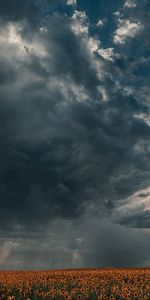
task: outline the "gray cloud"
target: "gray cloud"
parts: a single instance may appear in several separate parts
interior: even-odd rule
[[[48,0],[41,8],[40,3],[35,7],[34,1],[27,1],[20,7],[21,3],[16,0],[12,7],[10,1],[1,1],[1,31],[0,46],[2,50],[0,56],[1,67],[0,74],[0,91],[1,95],[0,106],[0,195],[1,211],[0,220],[2,229],[2,234],[6,234],[11,242],[11,235],[15,235],[16,239],[24,233],[16,228],[24,228],[24,232],[31,231],[36,235],[36,228],[43,230],[52,219],[61,218],[76,221],[85,214],[99,216],[99,218],[110,217],[120,204],[122,205],[127,197],[140,190],[149,186],[149,141],[150,129],[148,121],[149,105],[144,96],[149,81],[144,74],[138,73],[146,63],[146,55],[143,47],[140,54],[137,49],[134,54],[132,40],[120,48],[117,44],[113,46],[114,55],[110,61],[99,55],[97,37],[91,37],[88,33],[88,21],[84,20],[84,31],[81,24],[83,20],[77,19],[73,26],[78,26],[78,32],[74,30],[72,25],[73,19],[68,16],[57,11],[52,14],[48,13],[48,9],[52,11],[56,9],[54,1],[50,6]],[[135,248],[132,239],[135,231],[131,229],[130,234],[130,250],[126,246],[126,242],[122,240],[122,231],[127,241],[128,229],[119,225],[112,226],[112,235],[115,239],[120,240],[122,252],[117,249],[113,242],[106,239],[100,255],[94,249],[100,249],[100,239],[103,238],[104,226],[102,225],[101,233],[96,233],[95,240],[83,246],[73,255],[76,245],[64,249],[64,258],[66,266],[71,264],[96,265],[120,265],[123,259],[125,267],[130,263],[142,265],[148,259],[147,250],[143,250],[143,257],[140,256],[140,251],[135,255]],[[142,214],[128,217],[121,216],[120,223],[132,227],[149,227],[148,216]],[[24,258],[22,253],[24,245],[23,239],[15,249],[10,251],[10,258],[19,257],[24,260],[24,267],[29,258],[28,249]],[[146,22],[145,13],[146,1],[142,7],[141,13],[135,11],[137,18]],[[35,255],[35,249],[39,238],[33,242],[33,254],[30,259]],[[136,233],[135,245],[139,245],[143,237],[139,238]],[[76,262],[78,251],[82,253],[82,261]],[[55,247],[54,253],[50,253],[54,260],[51,264],[56,265]],[[98,226],[97,222],[91,229],[90,237],[92,241],[92,231]],[[112,251],[111,259],[106,249],[111,247]],[[107,101],[103,95],[104,90],[107,95]],[[36,31],[31,29],[36,23]],[[109,236],[111,227],[109,223],[108,228]],[[24,238],[30,240],[30,234]],[[44,13],[47,17],[43,22]],[[145,243],[145,233],[142,241]]]
[[[70,19],[56,14],[49,20],[49,26],[44,34],[35,34],[33,44],[44,44],[46,55],[40,56],[40,46],[35,46],[35,49],[22,54],[23,48],[19,55],[25,55],[20,62],[16,59],[14,70],[16,78],[16,82],[9,85],[10,93],[3,87],[1,107],[3,134],[6,138],[2,152],[3,165],[5,169],[2,173],[2,192],[1,197],[5,199],[4,210],[9,211],[9,215],[26,220],[27,215],[32,218],[48,218],[56,214],[71,217],[78,215],[89,201],[100,201],[101,205],[111,199],[112,201],[127,196],[130,192],[135,190],[141,179],[140,172],[143,167],[143,155],[134,152],[134,146],[140,140],[149,136],[149,126],[142,120],[134,119],[134,113],[138,110],[142,111],[146,108],[131,96],[123,95],[115,88],[115,80],[112,76],[114,71],[108,63],[102,67],[108,71],[103,83],[98,80],[98,73],[92,64],[91,58],[86,47],[82,41],[82,37],[75,36],[71,29]],[[127,174],[130,167],[138,171],[138,177],[129,185],[132,175],[123,180],[119,178],[120,172]],[[111,98],[105,103],[101,101],[101,93],[98,94],[98,87],[102,84],[106,86]],[[79,91],[76,96],[69,88],[70,84],[77,91],[82,85],[86,94],[86,101],[81,101]],[[19,48],[27,40],[19,40]],[[15,95],[10,95],[13,88]],[[13,69],[14,60],[10,65]],[[27,76],[32,79],[28,82]],[[23,83],[18,78],[22,78]]]
[[[69,221],[58,219],[49,223],[44,233],[38,229],[37,235],[26,235],[22,230],[22,238],[3,238],[0,243],[1,259],[0,264],[2,268],[9,269],[11,265],[11,269],[46,269],[84,267],[136,267],[149,266],[149,234],[146,230],[129,229],[123,226],[113,224],[110,219],[106,219],[100,220],[96,218],[90,218],[85,215],[77,221]]]
[[[44,22],[43,18],[45,20],[48,16],[50,14],[57,9],[59,5],[63,5],[67,2],[64,0],[58,0],[57,3],[53,0],[49,1],[49,0],[40,1],[42,0],[36,1],[32,0],[28,0],[24,2],[17,0],[13,1],[13,3],[9,0],[1,0],[0,3],[0,15],[6,22],[15,21],[20,21],[25,20],[29,23],[32,28],[32,31],[35,27],[35,29],[39,26],[41,21]]]

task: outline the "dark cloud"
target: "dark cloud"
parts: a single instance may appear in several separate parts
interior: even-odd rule
[[[11,265],[11,269],[46,269],[83,267],[85,268],[92,267],[142,267],[149,266],[149,252],[150,248],[149,243],[149,233],[143,230],[131,229],[118,225],[112,223],[110,219],[105,219],[101,221],[96,218],[87,218],[85,215],[76,222],[61,220],[56,220],[50,223],[45,229],[44,233],[38,228],[37,234],[26,235],[22,230],[22,238],[19,239],[14,237],[1,238],[0,247],[1,255],[3,262],[1,265],[4,269],[9,269]]]
[[[5,0],[1,0],[0,3],[0,15],[7,21],[16,21],[24,19],[26,19],[32,22],[33,26],[34,25],[38,22],[39,12],[37,7],[34,2],[34,1],[29,0],[24,2],[25,1],[22,1],[16,0],[12,2],[8,0],[4,1]]]
[[[64,5],[66,1],[64,0],[60,0],[56,2],[57,1],[51,0],[52,1],[46,0],[43,1],[39,0],[40,1],[31,0],[23,1],[15,0],[12,2],[9,0],[0,0],[0,15],[4,20],[9,22],[12,21],[20,21],[25,20],[29,22],[29,23],[32,27],[32,29],[35,28],[43,23],[46,18],[54,11],[58,8],[59,5]]]
[[[101,228],[97,234],[97,238],[94,240],[92,242],[90,251],[85,255],[85,259],[86,263],[90,262],[90,266],[94,266],[111,267],[117,266],[118,267],[122,266],[123,267],[131,267],[148,265],[149,263],[148,253],[149,245],[148,241],[147,247],[143,246],[146,244],[146,238],[149,241],[149,235],[144,231],[140,233],[139,231],[135,229],[129,230],[123,226],[117,226],[106,220],[101,224]],[[92,232],[91,235],[92,237]]]
[[[133,42],[128,42],[123,46],[113,45],[114,57],[110,59],[102,58],[96,49],[97,37],[88,35],[88,21],[84,19],[84,28],[80,19],[85,18],[83,14],[73,22],[72,18],[58,11],[54,1],[41,3],[32,1],[21,2],[0,1],[1,26],[1,33],[0,46],[2,50],[0,57],[1,66],[0,75],[0,91],[1,95],[0,106],[0,201],[1,207],[0,211],[1,234],[6,236],[10,241],[12,234],[17,238],[26,234],[25,239],[30,239],[30,233],[36,235],[37,228],[42,231],[51,220],[59,218],[76,222],[83,216],[97,215],[101,219],[108,217],[132,194],[149,186],[149,139],[150,131],[148,115],[149,111],[149,104],[145,96],[148,86],[144,71],[138,74],[138,72],[145,64],[144,50],[132,52]],[[141,265],[148,259],[147,252],[141,245],[142,257],[139,250],[135,256],[135,246],[140,244],[137,235],[132,243],[134,229],[129,233],[130,241],[127,242],[128,230],[119,225],[112,227],[108,225],[108,237],[112,235],[111,239],[104,236],[104,225],[100,234],[97,232],[92,244],[88,243],[79,249],[72,238],[72,246],[65,237],[68,249],[64,251],[64,259],[66,266],[77,262],[71,261],[74,251],[81,252],[83,266],[102,265],[119,266],[124,263],[124,267],[132,263]],[[148,215],[140,213],[126,218],[122,215],[119,223],[132,227],[149,227]],[[34,255],[38,238],[33,244],[33,249],[26,249],[26,257],[24,257],[24,267]],[[24,245],[23,240],[19,250],[10,253],[10,257],[16,260],[15,255],[21,259]],[[138,19],[147,21],[144,14],[146,6],[146,1],[142,7],[141,13],[136,13]],[[51,254],[54,260],[49,263],[55,266],[59,250]],[[105,242],[99,255],[98,252],[101,247],[103,238]],[[90,238],[92,239],[92,232],[96,226],[91,228]],[[120,240],[120,251],[116,246]],[[104,99],[104,90],[108,99]],[[36,31],[30,28],[35,25]],[[47,249],[43,245],[43,253]],[[60,6],[65,3],[60,1]],[[70,260],[67,262],[67,254]],[[85,248],[89,249],[86,253]]]
[[[150,212],[148,211],[143,212],[135,213],[130,216],[126,216],[120,219],[120,223],[129,227],[142,228],[150,228]]]
[[[126,196],[135,191],[141,180],[140,171],[145,168],[145,155],[134,153],[134,147],[137,142],[149,136],[150,130],[148,125],[142,120],[135,119],[134,114],[138,111],[146,108],[130,96],[123,96],[121,92],[115,89],[115,77],[109,79],[113,72],[113,67],[106,64],[107,75],[103,84],[106,85],[111,97],[108,102],[101,102],[100,95],[98,100],[98,88],[101,84],[86,47],[82,42],[82,38],[75,36],[71,29],[71,24],[68,17],[64,17],[56,13],[49,22],[46,33],[35,37],[46,46],[47,56],[40,59],[37,54],[26,54],[27,58],[22,62],[19,70],[20,74],[16,71],[17,82],[15,86],[9,87],[17,90],[17,84],[20,84],[19,76],[24,76],[23,72],[27,72],[32,79],[25,84],[15,95],[6,96],[8,92],[3,92],[1,103],[1,123],[2,133],[5,138],[2,149],[2,179],[1,199],[5,199],[1,212],[6,213],[5,222],[9,218],[16,218],[21,222],[25,222],[28,216],[28,222],[35,220],[35,222],[46,220],[56,215],[72,218],[80,214],[89,201],[98,201],[101,207],[105,206],[105,202],[113,201]],[[81,101],[80,95],[74,96],[69,89],[69,85],[77,89],[83,85],[87,95],[87,101]],[[127,176],[128,171],[131,167],[138,172],[137,176]],[[67,89],[67,96],[61,88],[59,81],[64,81]],[[120,174],[126,174],[126,179],[119,178]],[[147,173],[141,177],[147,179]],[[56,86],[53,87],[53,81]]]

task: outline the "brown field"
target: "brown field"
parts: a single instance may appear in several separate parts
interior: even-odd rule
[[[149,267],[144,269],[82,269],[72,270],[50,271],[27,271],[29,272],[21,271],[0,271],[0,299],[13,300],[11,299],[22,300],[55,299],[68,299],[72,300],[83,299],[95,299],[100,300],[109,299],[113,300],[118,299],[143,300],[141,299],[150,300],[150,271]]]

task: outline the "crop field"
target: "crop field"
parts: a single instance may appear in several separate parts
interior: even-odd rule
[[[142,300],[150,300],[150,269],[146,268],[147,269],[86,269],[47,271],[0,271],[0,299],[15,300],[23,300],[56,299],[71,299],[69,300],[90,299],[104,300],[106,299],[113,300],[117,299]]]

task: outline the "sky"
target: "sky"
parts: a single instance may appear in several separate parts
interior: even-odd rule
[[[80,268],[119,267],[150,267],[150,99],[150,50],[150,0],[144,0],[12,0],[0,0],[0,266],[1,270]]]

